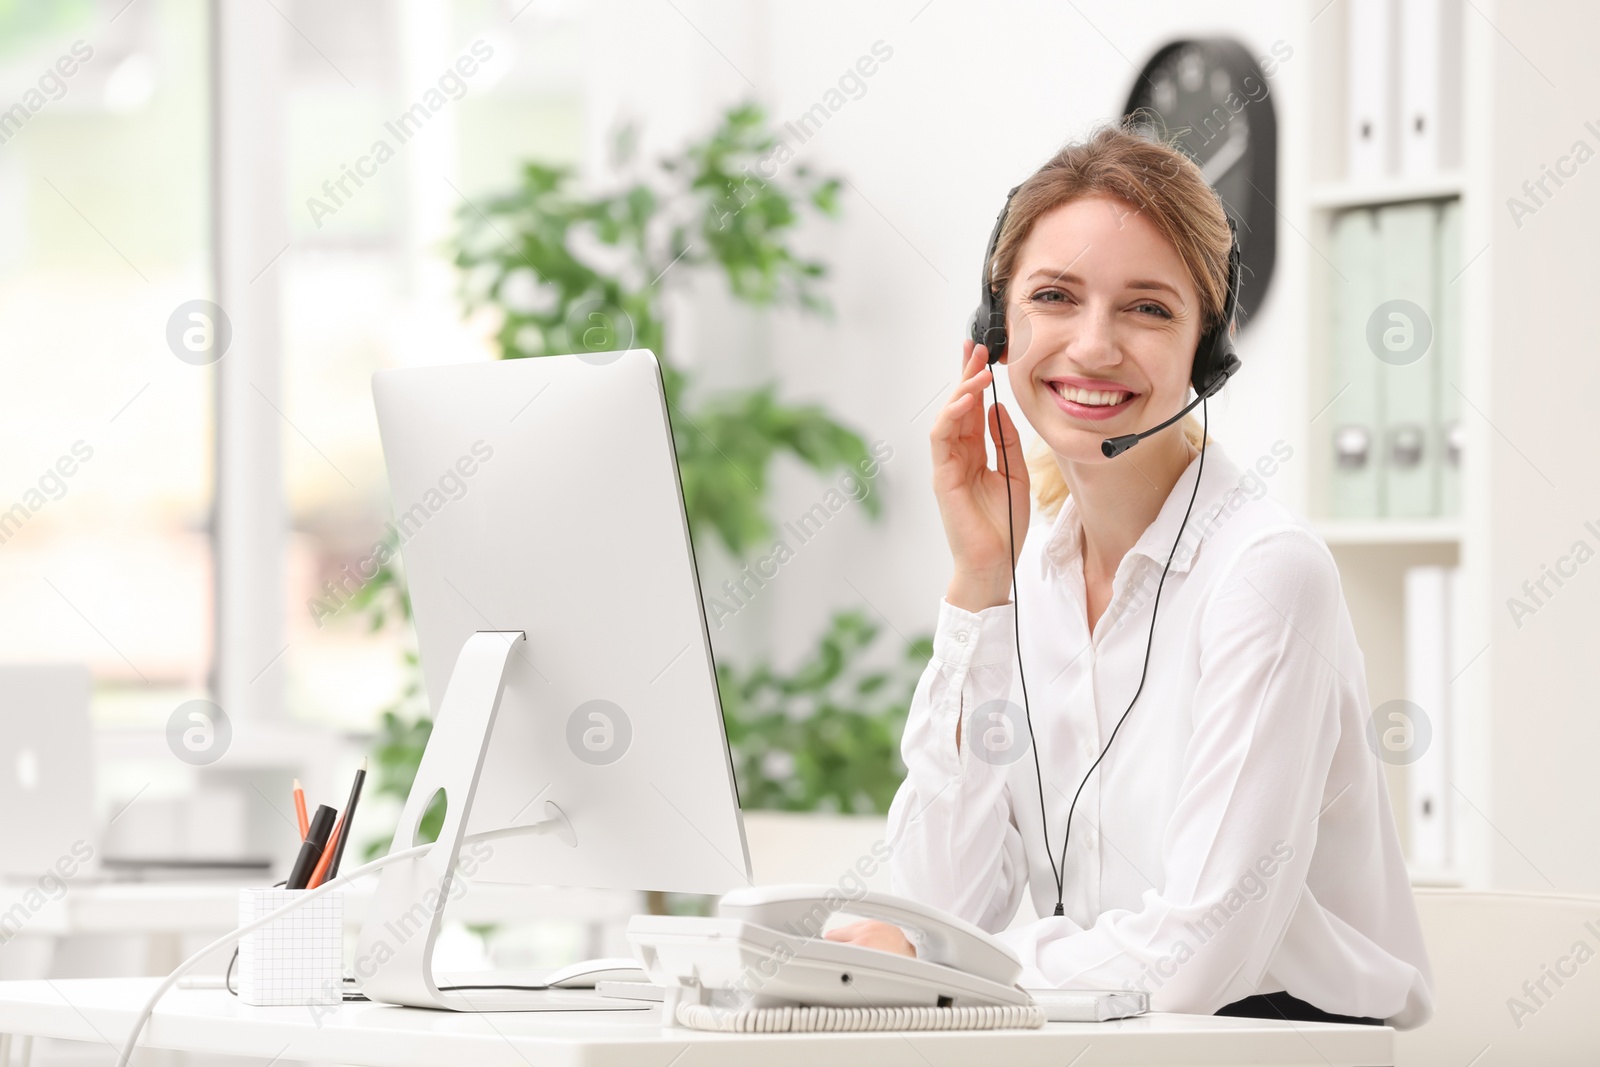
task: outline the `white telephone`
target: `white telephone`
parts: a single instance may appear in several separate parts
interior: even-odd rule
[[[850,897],[834,886],[792,885],[738,889],[721,897],[717,917],[635,916],[627,928],[627,938],[652,981],[666,989],[668,1015],[684,1025],[725,1030],[943,1028],[1043,1025],[1044,1015],[1027,992],[1015,985],[1023,969],[1016,954],[978,926],[916,902],[873,891]],[[835,912],[882,920],[901,927],[918,950],[916,958],[822,938],[824,925]]]

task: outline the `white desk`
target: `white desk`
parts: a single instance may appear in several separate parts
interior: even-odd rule
[[[662,1027],[657,1005],[641,1011],[460,1014],[351,1002],[318,1020],[307,1007],[248,1007],[223,991],[175,989],[163,1000],[145,1033],[144,1045],[203,1053],[391,1067],[432,1067],[469,1062],[475,1067],[669,1067],[730,1067],[758,1063],[763,1067],[870,1064],[874,1067],[951,1067],[974,1064],[1183,1067],[1247,1063],[1275,1067],[1370,1067],[1393,1064],[1394,1031],[1385,1027],[1277,1022],[1159,1014],[1107,1024],[1050,1024],[1036,1031],[786,1035],[722,1035]],[[0,982],[0,1033],[12,1038],[48,1037],[107,1044],[119,1049],[140,1006],[158,982],[157,978]]]
[[[145,937],[150,970],[168,972],[188,954],[182,951],[182,935],[219,935],[237,926],[239,889],[246,883],[208,882],[100,882],[72,884],[60,899],[49,901],[15,931],[15,936],[47,940],[81,934],[133,934]],[[449,922],[486,923],[507,922],[509,917],[579,923],[586,932],[585,958],[609,955],[607,934],[623,930],[630,916],[644,910],[641,893],[581,890],[494,883],[468,883],[470,889],[448,904],[444,917]],[[370,878],[345,891],[344,915],[347,926],[359,927],[370,905],[375,885]],[[32,952],[25,967],[11,969],[11,977],[29,977],[47,973],[54,941],[46,940]],[[22,900],[28,886],[0,885],[0,915]]]

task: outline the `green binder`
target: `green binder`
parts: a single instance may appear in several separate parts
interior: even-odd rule
[[[1333,399],[1327,411],[1315,420],[1329,450],[1329,510],[1335,518],[1371,518],[1381,515],[1381,459],[1378,439],[1380,364],[1367,344],[1367,325],[1372,310],[1381,302],[1376,220],[1372,210],[1358,209],[1341,213],[1333,222],[1333,261],[1338,274],[1331,276],[1332,354],[1327,395]]]
[[[1461,377],[1462,317],[1461,294],[1463,283],[1456,275],[1461,271],[1461,212],[1459,199],[1442,204],[1438,232],[1438,320],[1435,325],[1435,341],[1438,352],[1438,424],[1436,445],[1440,459],[1439,493],[1440,515],[1460,515],[1461,471],[1463,434],[1461,394],[1456,389],[1465,387]]]
[[[1385,206],[1377,211],[1379,256],[1382,266],[1380,293],[1366,331],[1379,368],[1382,466],[1382,515],[1393,518],[1432,517],[1439,511],[1438,382],[1437,324],[1440,320],[1436,271],[1438,207],[1433,201]]]

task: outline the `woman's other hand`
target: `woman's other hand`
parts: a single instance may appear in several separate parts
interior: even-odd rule
[[[918,953],[900,928],[892,924],[871,920],[863,920],[824,932],[825,939],[838,942],[854,944],[915,958]]]

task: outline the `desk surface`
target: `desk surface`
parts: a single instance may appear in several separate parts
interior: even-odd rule
[[[658,1005],[641,1011],[465,1014],[353,1002],[318,1018],[309,1007],[249,1007],[223,991],[174,989],[164,998],[146,1031],[143,1045],[208,1053],[290,1060],[316,1060],[379,1067],[429,1067],[441,1063],[471,1063],[476,1067],[574,1067],[603,1064],[668,1067],[693,1048],[680,1067],[719,1067],[758,1062],[764,1067],[823,1063],[931,1067],[984,1062],[1023,1065],[1098,1065],[1216,1065],[1240,1063],[1302,1067],[1369,1067],[1393,1063],[1394,1032],[1389,1028],[1157,1014],[1105,1024],[1048,1024],[1042,1030],[932,1033],[723,1035],[662,1027]],[[0,982],[0,1033],[103,1043],[119,1049],[138,1010],[159,980],[146,978]]]

